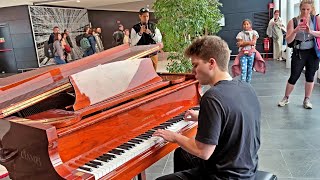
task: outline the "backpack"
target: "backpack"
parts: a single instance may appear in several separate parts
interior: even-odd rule
[[[116,46],[123,44],[124,34],[124,33],[120,31],[117,31],[113,33],[113,45]]]
[[[81,34],[77,35],[75,39],[76,41],[76,45],[79,47],[81,47],[80,42],[84,35],[85,34]]]
[[[54,52],[53,43],[49,44],[48,45],[48,41],[45,41],[44,44],[44,53],[45,57],[49,58],[53,58],[54,57],[54,53],[53,50]]]
[[[288,47],[290,48],[294,48],[295,46],[300,44],[301,42],[302,41],[294,40],[292,42],[287,44]],[[298,22],[297,17],[295,17],[293,18],[293,22],[294,28],[293,26],[294,29],[298,26]],[[314,20],[314,15],[311,15],[310,20],[311,18],[312,23],[315,23],[313,22]]]
[[[86,50],[91,47],[91,45],[88,38],[84,37],[82,37],[82,39],[80,41],[80,47],[84,50]]]

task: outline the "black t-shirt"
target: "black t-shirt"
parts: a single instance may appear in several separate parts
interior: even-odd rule
[[[205,168],[210,178],[208,179],[253,179],[258,165],[258,157],[257,153],[260,146],[260,119],[261,111],[259,102],[254,90],[249,84],[239,81],[233,80],[231,81],[220,81],[208,90],[203,96],[200,103],[200,108],[198,124],[198,129],[196,137],[197,141],[207,144],[216,145],[215,151],[207,161],[205,161]]]

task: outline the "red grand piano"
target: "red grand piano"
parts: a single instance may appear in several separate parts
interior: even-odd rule
[[[155,45],[131,47],[123,45],[65,65],[47,67],[5,78],[0,80],[0,164],[6,166],[11,179],[53,180],[62,179],[131,179],[176,148],[177,144],[167,143],[158,137],[152,137],[153,132],[158,129],[167,129],[185,134],[190,137],[196,133],[196,123],[183,121],[183,113],[190,108],[196,109],[200,98],[198,84],[193,75],[183,74],[155,73],[151,60],[144,57],[159,50],[161,46]]]

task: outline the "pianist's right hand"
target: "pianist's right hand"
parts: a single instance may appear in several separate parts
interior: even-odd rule
[[[185,121],[198,121],[198,119],[199,111],[191,110],[187,110],[189,111],[186,111],[184,118]]]

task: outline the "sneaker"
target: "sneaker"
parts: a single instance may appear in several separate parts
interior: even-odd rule
[[[278,104],[279,107],[282,107],[290,103],[289,102],[289,101],[287,97],[284,97]]]
[[[312,109],[312,105],[309,98],[305,98],[305,100],[303,102],[303,107],[306,109]]]

